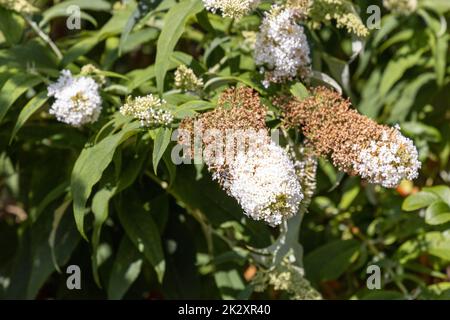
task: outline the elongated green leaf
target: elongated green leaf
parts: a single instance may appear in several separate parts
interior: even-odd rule
[[[380,84],[380,96],[385,96],[392,87],[403,75],[408,69],[418,64],[424,51],[419,51],[414,54],[399,58],[395,60],[391,60],[388,64],[383,74]]]
[[[324,73],[317,71],[313,71],[311,78],[317,81],[322,84],[325,84],[335,89],[340,93],[342,93],[342,89],[338,82],[331,77]]]
[[[215,282],[217,286],[222,293],[222,298],[227,300],[234,299],[235,296],[245,288],[244,282],[239,274],[236,269],[234,269],[227,271],[218,271],[214,273]]]
[[[402,130],[406,133],[411,136],[419,137],[425,140],[432,142],[439,142],[442,140],[442,136],[439,130],[432,126],[424,124],[425,123],[419,122],[404,122],[402,125]]]
[[[450,2],[446,0],[422,0],[421,3],[421,5],[427,8],[434,10],[436,10],[441,13],[446,13],[444,12],[450,11]]]
[[[104,11],[110,11],[111,5],[108,1],[102,0],[94,0],[96,1],[88,0],[67,0],[69,1],[64,1],[51,7],[43,13],[43,18],[40,24],[41,27],[48,23],[51,19],[62,16],[68,16],[73,13],[69,9],[70,7],[77,8],[81,10]],[[85,14],[80,18],[85,18],[88,16]]]
[[[359,250],[360,246],[359,242],[355,240],[339,240],[327,244],[315,250],[307,255],[304,261],[306,274],[307,278],[314,283],[318,283],[320,281],[336,279],[337,278],[348,269],[353,260],[352,259]]]
[[[130,287],[140,274],[143,260],[142,255],[136,248],[131,240],[126,235],[122,238],[116,258],[113,265],[109,280],[108,288],[107,290],[109,299],[121,299]]]
[[[41,288],[49,277],[55,270],[55,265],[60,267],[66,264],[70,258],[74,249],[76,248],[80,240],[80,236],[76,229],[74,222],[71,216],[65,213],[68,203],[66,202],[57,209],[56,216],[50,214],[41,216],[31,230],[31,264],[30,262],[31,270],[26,293],[26,299],[31,299],[35,298]],[[23,276],[19,270],[21,278]]]
[[[393,122],[404,121],[408,115],[411,108],[416,101],[416,97],[420,89],[431,80],[435,79],[435,75],[432,73],[427,73],[420,76],[409,83],[402,92],[400,97],[391,109],[391,113],[388,122]]]
[[[119,47],[119,56],[123,51],[126,43],[131,32],[136,24],[150,12],[156,8],[164,0],[142,0],[138,2],[137,8],[133,12],[130,17],[121,35]]]
[[[250,78],[249,80],[248,74],[243,74],[238,77],[234,76],[220,76],[212,78],[206,82],[204,86],[204,90],[214,90],[214,89],[227,84],[234,83],[241,83],[246,85],[261,93],[264,91],[262,89],[258,84],[254,83]]]
[[[4,85],[0,92],[0,122],[2,121],[9,109],[19,97],[23,95],[28,89],[36,85],[42,81],[38,78],[34,77],[27,74],[18,74],[9,79]]]
[[[100,279],[98,273],[98,263],[99,259],[98,254],[98,249],[100,241],[101,229],[108,216],[109,208],[109,201],[114,195],[116,191],[116,187],[110,187],[106,185],[95,194],[92,201],[92,211],[94,215],[94,226],[92,234],[92,258],[91,256],[94,280],[99,287],[101,287]]]
[[[119,10],[114,12],[114,14],[108,22],[97,32],[93,33],[89,36],[78,42],[69,49],[64,56],[62,63],[62,65],[66,65],[74,61],[79,57],[87,53],[94,48],[94,47],[107,38],[117,34],[120,34],[127,20],[132,9],[132,6],[128,6],[123,10]]]
[[[158,90],[162,93],[163,89],[165,76],[169,65],[169,60],[178,41],[183,34],[186,22],[190,16],[192,16],[203,10],[203,3],[199,0],[184,0],[171,7],[164,20],[164,25],[157,43],[157,51],[155,65],[155,71]]]
[[[157,172],[157,168],[160,161],[170,142],[171,138],[172,130],[169,128],[160,128],[158,129],[157,129],[152,156],[153,166],[153,168],[156,175]]]
[[[197,111],[203,111],[215,108],[213,104],[209,102],[201,100],[194,100],[185,103],[175,108],[174,115],[177,119],[182,119],[186,117],[193,116],[197,114]]]
[[[68,192],[69,190],[69,181],[64,181],[64,182],[52,189],[39,204],[35,211],[32,211],[31,218],[34,221],[36,221],[44,210],[54,201],[61,197],[63,194]]]
[[[13,44],[17,44],[21,39],[24,31],[25,21],[19,15],[12,11],[9,11],[1,7],[0,8],[0,30],[3,35],[8,43]]]
[[[58,228],[65,213],[70,205],[72,201],[72,199],[70,198],[66,200],[55,210],[53,220],[51,233],[50,233],[48,241],[51,251],[52,260],[55,268],[58,272],[62,272],[61,271],[58,264],[55,251],[55,245],[56,235]]]
[[[100,189],[94,196],[92,202],[92,210],[94,214],[94,225],[92,235],[92,266],[94,279],[99,287],[101,287],[98,271],[98,252],[100,240],[101,230],[104,223],[108,217],[109,213],[109,204],[112,197],[129,187],[135,180],[138,176],[147,155],[149,149],[147,143],[140,143],[138,150],[135,156],[120,175],[118,181],[114,181],[112,173],[99,183],[102,185]]]
[[[71,183],[71,187],[74,203],[74,214],[77,227],[82,236],[87,240],[84,230],[84,217],[86,209],[86,203],[91,193],[92,188],[100,179],[103,172],[112,160],[116,148],[124,141],[136,133],[139,127],[138,123],[132,123],[126,125],[123,129],[116,134],[109,136],[93,147],[87,147],[82,151],[75,164],[72,172]]]
[[[41,92],[28,102],[24,107],[20,113],[18,119],[14,128],[10,139],[10,144],[19,130],[30,117],[37,111],[46,103],[48,99],[47,94],[44,90],[43,92]]]
[[[437,81],[438,85],[442,86],[444,84],[445,76],[445,70],[447,62],[448,50],[449,35],[447,33],[446,35],[438,38],[436,44],[435,55],[434,53],[435,59],[435,64],[434,64],[437,77]]]
[[[138,250],[142,253],[155,269],[159,281],[161,282],[163,278],[165,270],[165,261],[159,232],[150,212],[146,211],[143,206],[136,197],[130,192],[122,201],[122,203],[117,205],[120,221],[128,236]]]
[[[398,27],[399,23],[399,19],[396,17],[392,15],[388,15],[384,17],[383,17],[381,21],[381,29],[377,30],[374,36],[373,41],[373,46],[378,46],[379,43],[391,32],[396,28]]]

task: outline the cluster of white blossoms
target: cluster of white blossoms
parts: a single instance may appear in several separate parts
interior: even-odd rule
[[[48,97],[55,97],[56,100],[51,107],[49,113],[56,116],[57,120],[68,124],[77,127],[97,121],[102,109],[102,100],[99,91],[100,87],[98,83],[90,77],[81,76],[74,78],[69,70],[63,70],[56,83],[51,84],[48,88]]]
[[[0,6],[4,7],[7,9],[15,11],[24,14],[32,14],[38,11],[40,11],[26,0],[0,0]]]
[[[127,98],[127,102],[119,109],[121,113],[126,116],[131,116],[141,121],[141,126],[143,127],[166,126],[173,122],[173,116],[171,112],[161,108],[166,102],[150,94],[146,96],[134,98],[130,97]]]
[[[296,23],[298,15],[298,10],[291,8],[284,8],[280,6],[273,5],[270,12],[266,13],[257,36],[255,47],[255,64],[263,66],[260,71],[265,73],[265,78],[263,85],[267,88],[271,82],[277,83],[286,81],[298,76],[305,78],[310,74],[311,69],[310,50],[303,27]]]
[[[397,128],[393,129],[386,129],[379,140],[371,142],[368,148],[361,150],[355,169],[360,175],[370,183],[379,184],[387,188],[395,188],[403,179],[412,180],[418,177],[418,171],[422,165],[418,159],[418,152],[411,139],[404,137]]]
[[[416,0],[383,0],[383,4],[385,8],[393,12],[407,15],[412,13],[416,11],[418,6],[418,1]]]
[[[195,91],[200,89],[204,86],[203,80],[197,77],[192,69],[187,67],[186,65],[181,65],[176,69],[175,74],[175,87],[183,90],[190,91]]]
[[[227,178],[223,183],[223,188],[232,196],[236,199],[243,209],[246,215],[256,220],[263,220],[272,226],[276,226],[280,224],[285,220],[295,215],[303,198],[301,187],[296,174],[295,168],[293,163],[287,154],[281,147],[270,141],[270,142],[237,154],[234,160],[228,163]]]
[[[256,8],[259,4],[261,0],[203,0],[204,5],[206,9],[214,13],[220,11],[223,17],[228,17],[236,19],[239,19],[248,14]]]

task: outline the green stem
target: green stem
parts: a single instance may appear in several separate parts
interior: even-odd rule
[[[27,22],[37,34],[40,37],[48,44],[55,54],[57,56],[58,60],[62,60],[63,56],[61,52],[54,42],[52,40],[33,20],[26,16],[24,16],[24,18]]]

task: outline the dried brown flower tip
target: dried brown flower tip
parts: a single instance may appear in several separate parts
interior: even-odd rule
[[[213,111],[207,112],[195,118],[186,118],[181,121],[180,126],[179,144],[190,146],[191,151],[194,151],[194,135],[196,134],[202,137],[204,146],[212,143],[210,135],[204,133],[214,131],[218,131],[224,136],[227,132],[243,130],[247,131],[252,130],[258,132],[262,130],[266,131],[268,130],[265,123],[265,119],[267,111],[266,107],[262,105],[258,95],[253,89],[245,87],[231,88],[222,93],[219,99],[217,107]]]
[[[336,91],[323,87],[313,89],[311,96],[301,101],[295,99],[278,99],[277,103],[283,109],[284,121],[287,126],[300,126],[303,133],[318,155],[329,156],[335,165],[339,169],[352,175],[359,175],[370,182],[380,184],[386,187],[396,187],[402,179],[413,179],[417,177],[417,172],[420,167],[417,151],[411,140],[402,136],[398,127],[392,128],[378,124],[372,120],[352,109],[349,101],[341,97]]]

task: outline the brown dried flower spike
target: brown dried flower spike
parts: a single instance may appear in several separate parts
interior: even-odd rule
[[[229,131],[247,130],[252,129],[258,132],[261,130],[267,131],[265,120],[267,109],[261,103],[258,94],[250,88],[244,87],[239,88],[232,88],[227,90],[220,96],[217,107],[212,111],[203,114],[195,118],[187,118],[182,120],[179,128],[181,133],[179,139],[179,143],[183,145],[191,146],[191,152],[194,152],[194,134],[201,135],[203,144],[207,145],[212,142],[210,137],[205,133],[211,130],[219,130],[223,137]],[[195,132],[194,123],[200,124],[199,128],[200,132]]]
[[[285,124],[289,126],[300,126],[303,133],[318,155],[330,156],[335,166],[351,175],[359,175],[370,182],[380,184],[386,187],[396,187],[402,179],[413,179],[417,177],[417,172],[420,167],[417,151],[411,140],[402,136],[398,127],[392,128],[378,124],[372,120],[352,109],[349,100],[345,100],[336,92],[324,87],[314,88],[311,96],[301,101],[294,98],[287,101],[278,101],[283,111]]]

